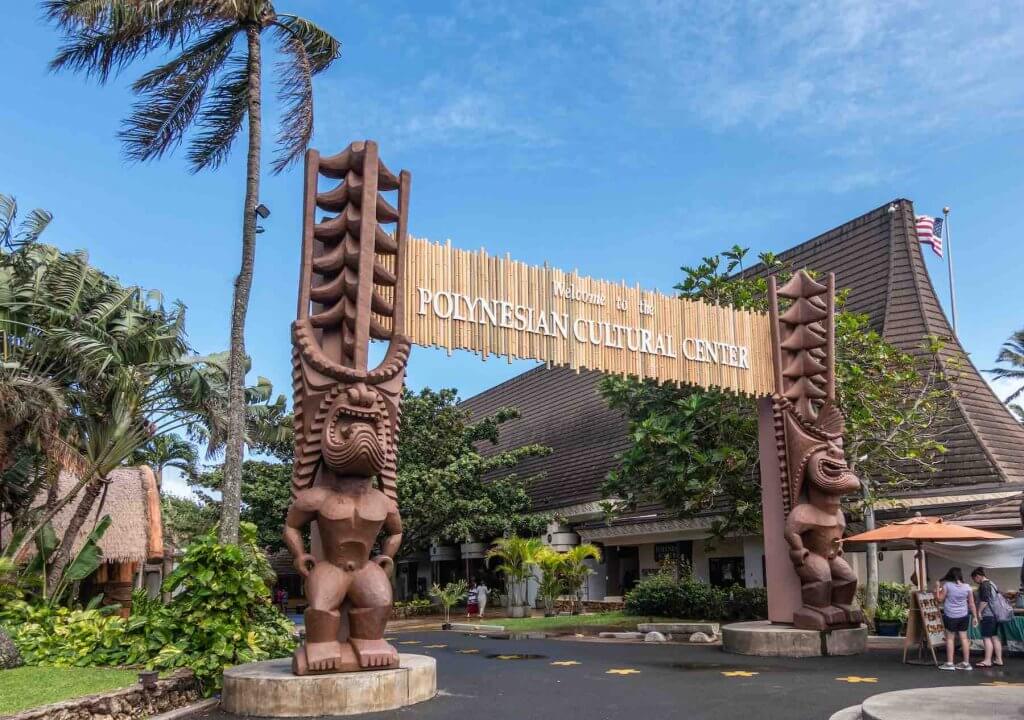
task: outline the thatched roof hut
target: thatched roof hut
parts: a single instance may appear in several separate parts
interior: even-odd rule
[[[109,475],[109,481],[101,492],[74,545],[73,553],[77,553],[97,521],[105,515],[110,515],[112,522],[99,543],[106,563],[151,563],[160,561],[164,553],[160,497],[153,471],[147,466],[118,468]],[[62,536],[79,503],[77,498],[67,504],[54,518],[52,523],[58,539]],[[59,479],[58,496],[64,497],[80,479],[68,472],[62,472]],[[40,505],[45,501],[45,492],[39,498]]]

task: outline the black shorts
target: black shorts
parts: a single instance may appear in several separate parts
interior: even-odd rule
[[[999,624],[994,616],[981,616],[979,631],[982,637],[995,637],[998,633],[998,628]]]
[[[958,618],[952,618],[944,614],[943,615],[943,623],[946,630],[952,633],[967,632],[969,628],[969,615]]]

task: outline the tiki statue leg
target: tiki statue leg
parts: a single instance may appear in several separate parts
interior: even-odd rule
[[[801,581],[801,591],[803,606],[794,613],[794,624],[797,628],[817,630],[827,630],[831,625],[847,622],[845,613],[838,608],[832,607],[832,590],[830,564],[824,557],[811,552],[802,565],[796,569]]]
[[[832,576],[832,604],[845,612],[848,622],[858,624],[863,621],[863,615],[859,609],[855,608],[853,604],[857,588],[857,577],[843,557],[835,557],[830,564]]]
[[[337,639],[341,623],[339,608],[351,583],[352,575],[327,562],[322,561],[317,563],[308,576],[305,584],[310,607],[305,611],[306,642],[296,651],[293,667],[297,674],[328,672],[342,669],[352,657]]]
[[[398,654],[394,647],[383,639],[385,628],[392,608],[392,590],[390,581],[384,570],[376,563],[371,561],[355,574],[349,593],[353,608],[349,611],[350,633],[349,641],[355,651],[361,667],[386,667],[398,664]]]

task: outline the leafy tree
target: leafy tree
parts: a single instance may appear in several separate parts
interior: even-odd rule
[[[646,500],[658,501],[683,518],[717,511],[712,530],[715,537],[731,531],[752,532],[760,527],[760,492],[756,480],[758,458],[756,406],[749,400],[713,390],[659,386],[651,381],[610,377],[603,380],[601,390],[611,407],[625,412],[632,442],[603,486],[608,511],[615,514]],[[863,481],[863,493],[856,506],[872,524],[876,505],[888,495],[913,485],[919,470],[934,470],[944,449],[939,431],[951,408],[950,380],[939,361],[940,341],[924,337],[920,353],[908,354],[887,343],[870,325],[865,315],[839,311],[836,320],[836,380],[839,405],[847,417],[846,455]],[[700,299],[742,309],[763,310],[767,309],[767,279],[734,276],[748,251],[736,246],[719,257],[704,258],[698,267],[683,267],[684,279],[676,288],[681,297]],[[877,586],[877,554],[868,549],[868,606],[872,608]],[[774,255],[762,254],[759,259],[773,272],[786,276],[786,270]],[[840,309],[845,296],[837,298]]]
[[[444,614],[444,621],[446,624],[450,623],[450,616],[451,610],[466,594],[468,586],[464,579],[460,579],[449,583],[442,587],[437,582],[433,584],[430,590],[430,595],[437,598],[442,606]]]
[[[174,548],[186,548],[195,538],[208,532],[217,524],[217,507],[188,498],[165,494],[161,499],[164,530]]]
[[[523,446],[484,457],[475,445],[482,442],[497,443],[500,424],[519,415],[513,409],[504,409],[490,417],[472,423],[467,412],[458,407],[457,391],[451,388],[437,391],[425,389],[418,393],[405,392],[398,452],[398,492],[403,521],[403,554],[425,550],[433,540],[487,539],[506,533],[536,534],[546,527],[547,517],[533,512],[527,482],[507,473],[524,458],[548,454],[551,449],[536,445]]]
[[[571,595],[575,611],[579,613],[580,594],[588,576],[596,572],[586,564],[587,560],[601,561],[601,551],[596,545],[589,543],[582,543],[562,553],[562,565],[561,572],[567,593]]]
[[[284,521],[291,498],[291,465],[282,463],[248,460],[242,465],[242,504],[241,517],[243,521],[252,523],[256,528],[256,538],[259,546],[268,551],[275,551],[284,548],[282,537]],[[224,474],[222,466],[198,475],[191,482],[207,508],[215,508],[220,504],[209,492],[222,490]]]
[[[256,210],[259,203],[262,132],[262,40],[267,31],[275,38],[282,59],[277,68],[282,124],[277,137],[279,151],[272,170],[279,173],[302,155],[313,133],[312,77],[326,70],[340,55],[340,43],[329,34],[305,18],[278,12],[269,0],[45,0],[45,15],[64,33],[64,43],[51,63],[51,69],[79,71],[103,83],[151,53],[171,53],[171,60],[141,76],[131,87],[138,98],[120,133],[126,156],[134,161],[151,161],[178,147],[190,135],[188,160],[193,172],[223,165],[246,119],[248,128],[245,199],[243,206],[241,267],[235,283],[231,317],[227,438],[220,538],[225,542],[238,542],[245,422],[245,374],[247,367],[244,332],[255,258]]]

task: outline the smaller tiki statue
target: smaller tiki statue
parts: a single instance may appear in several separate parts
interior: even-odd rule
[[[793,622],[797,628],[823,630],[858,626],[864,618],[854,604],[858,580],[843,556],[842,539],[846,524],[841,505],[842,497],[859,489],[859,480],[846,463],[843,447],[844,417],[835,404],[834,275],[823,286],[801,269],[777,291],[774,276],[768,283],[777,393],[774,397],[774,426],[779,456],[783,503],[786,512],[785,535],[793,564],[801,582],[802,606],[794,612]],[[780,315],[779,296],[791,301]]]
[[[305,582],[308,607],[305,613],[306,642],[294,653],[293,672],[299,675],[397,667],[399,653],[382,637],[392,608],[391,577],[402,531],[396,499],[396,447],[401,393],[410,346],[403,334],[402,247],[405,239],[410,175],[404,171],[396,177],[380,162],[376,142],[356,142],[337,155],[322,158],[313,149],[307,154],[302,251],[297,319],[293,327],[293,367],[295,458],[292,484],[293,496],[283,537]],[[370,370],[368,360],[371,339],[389,344],[380,364]],[[330,190],[318,192],[319,176],[342,181]],[[398,190],[397,207],[390,205],[379,192]],[[311,549],[306,549],[302,532],[310,525]],[[336,214],[317,222],[317,210]],[[379,554],[370,557],[379,539]],[[395,223],[393,233],[381,227]]]

